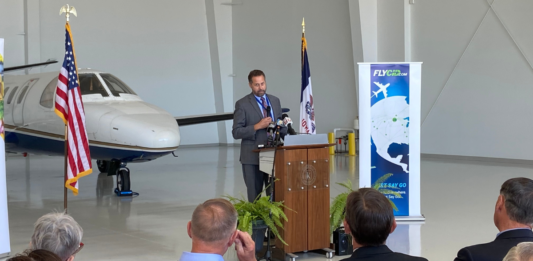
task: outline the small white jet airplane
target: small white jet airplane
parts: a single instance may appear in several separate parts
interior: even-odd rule
[[[378,82],[374,82],[374,84],[378,86],[380,88],[379,90],[375,92],[373,90],[374,95],[371,96],[371,98],[375,96],[377,97],[377,95],[381,92],[383,92],[384,97],[387,98],[387,90],[386,90],[390,85],[390,83],[389,83],[385,85],[382,84]]]
[[[79,69],[79,80],[85,111],[87,133],[89,140],[91,157],[97,160],[98,169],[111,175],[117,174],[117,184],[120,190],[130,191],[129,169],[125,168],[127,163],[149,161],[173,153],[180,144],[179,126],[233,119],[233,113],[227,113],[175,118],[164,110],[144,101],[121,80],[109,73],[87,69]],[[14,152],[64,156],[64,123],[54,112],[54,98],[59,72],[46,73],[25,75],[5,75],[4,92],[4,119],[6,151]],[[5,71],[24,69],[35,65],[5,68]],[[36,66],[47,64],[43,63]]]

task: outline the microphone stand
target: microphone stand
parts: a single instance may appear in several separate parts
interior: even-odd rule
[[[275,170],[276,156],[278,148],[280,144],[281,137],[280,136],[279,126],[277,126],[276,133],[276,138],[275,138],[273,143],[274,153],[273,164],[270,179],[270,197],[269,199],[271,204],[273,201],[274,194]],[[272,252],[271,239],[272,233],[270,227],[268,230],[267,249],[265,253],[265,260],[269,261],[273,260],[272,257]],[[270,211],[269,216],[272,217],[272,211]]]

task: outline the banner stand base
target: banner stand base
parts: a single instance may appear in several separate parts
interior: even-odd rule
[[[6,252],[8,253],[2,253],[0,254],[0,258],[6,258],[10,256],[10,252]]]
[[[421,216],[395,216],[396,221],[399,222],[404,222],[421,221],[425,221],[425,217],[423,215]]]

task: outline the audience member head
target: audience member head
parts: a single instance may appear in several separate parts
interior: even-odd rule
[[[516,246],[511,248],[503,260],[504,261],[533,261],[533,242],[524,242],[520,243]]]
[[[192,218],[187,227],[188,233],[193,241],[193,247],[192,252],[205,253],[213,253],[223,255],[234,242],[237,236],[237,232],[236,228],[237,224],[237,212],[232,204],[228,200],[222,199],[210,199],[196,207],[193,213]]]
[[[387,198],[377,190],[369,188],[362,188],[357,191],[350,193],[347,200],[344,224],[345,230],[350,232],[354,241],[354,247],[361,246],[376,246],[384,244],[389,234],[393,232],[396,227],[396,223],[394,218],[392,206]]]
[[[526,178],[513,178],[504,182],[500,190],[500,194],[498,197],[495,208],[494,217],[494,222],[497,228],[501,231],[514,228],[527,227],[531,228],[533,225],[533,180]]]
[[[47,250],[41,249],[30,251],[32,250],[26,250],[22,255],[18,255],[14,257],[7,260],[8,261],[62,261],[60,257],[57,255]]]
[[[34,232],[31,239],[30,250],[44,249],[52,252],[58,256],[64,261],[69,261],[73,260],[76,253],[80,250],[83,245],[81,241],[83,234],[83,230],[79,224],[73,219],[73,217],[65,213],[49,213],[39,218],[34,226]]]
[[[52,252],[47,250],[41,249],[37,249],[27,253],[27,256],[31,258],[36,261],[62,261],[62,260],[59,256]]]

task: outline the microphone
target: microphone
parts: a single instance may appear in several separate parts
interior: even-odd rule
[[[280,130],[281,128],[284,124],[282,119],[281,117],[277,119],[276,124],[276,129],[274,142],[274,146],[278,146],[283,144],[283,140],[281,138]]]
[[[276,126],[279,128],[284,125],[285,125],[281,117],[279,117],[276,122]]]
[[[271,111],[271,107],[269,106],[268,105],[266,109],[267,113],[267,117],[271,117],[272,119]]]
[[[282,117],[285,127],[286,125],[288,129],[287,134],[292,135],[297,135],[297,133],[292,127],[292,121],[288,116],[288,115],[284,113],[283,115],[282,113]]]
[[[266,147],[270,147],[274,146],[274,136],[276,127],[275,122],[272,121],[268,126],[266,130],[267,134],[267,142]],[[271,108],[270,106],[267,106],[267,116],[270,117],[271,117],[271,112],[270,114]]]

